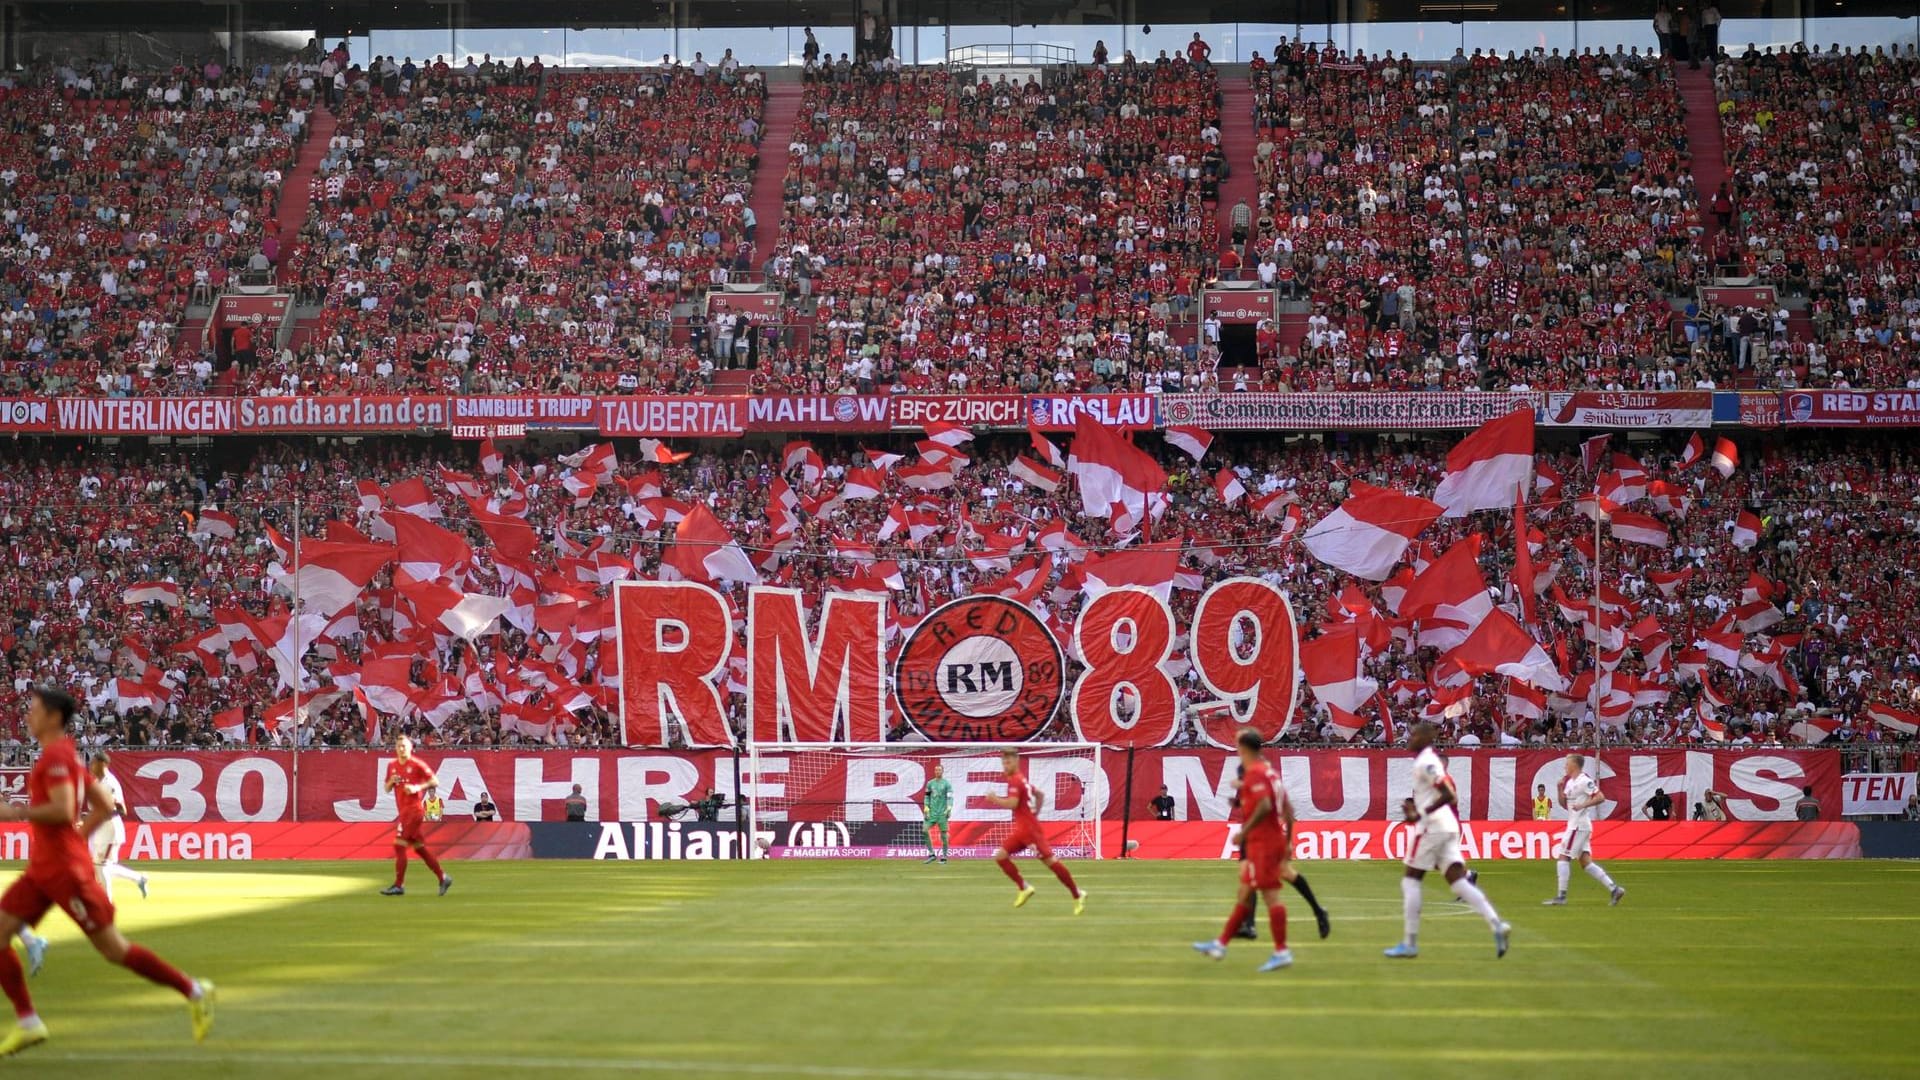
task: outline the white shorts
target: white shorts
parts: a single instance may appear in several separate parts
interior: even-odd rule
[[[1584,856],[1590,855],[1592,834],[1590,826],[1575,826],[1569,825],[1556,846],[1555,857],[1576,860]]]
[[[1443,871],[1454,864],[1463,862],[1460,850],[1460,838],[1458,833],[1448,832],[1431,832],[1423,830],[1414,834],[1408,855],[1404,861],[1409,868],[1424,871]]]
[[[117,821],[103,826],[94,833],[89,842],[93,860],[96,865],[105,865],[118,861],[119,851],[124,842],[124,831]]]

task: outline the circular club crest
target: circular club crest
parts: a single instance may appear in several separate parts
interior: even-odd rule
[[[970,596],[952,601],[927,614],[909,635],[894,665],[895,695],[903,716],[921,733],[934,742],[974,741],[1015,742],[1032,738],[1047,726],[1065,694],[1064,653],[1047,626],[1025,606],[998,596]]]

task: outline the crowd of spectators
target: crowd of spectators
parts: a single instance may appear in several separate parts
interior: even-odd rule
[[[1192,352],[1171,343],[1167,323],[1186,309],[1216,256],[1212,206],[1224,162],[1219,146],[1217,77],[1212,69],[1175,61],[1056,70],[1022,83],[984,76],[971,85],[940,69],[851,72],[848,78],[811,82],[805,90],[785,184],[786,215],[768,275],[810,305],[813,325],[801,351],[766,370],[763,386],[812,390],[890,386],[921,392],[1143,389],[1204,384]]]
[[[1920,387],[1920,233],[1915,230],[1915,211],[1920,208],[1920,137],[1915,126],[1920,120],[1920,58],[1911,44],[1899,49],[1744,49],[1724,58],[1714,69],[1732,185],[1729,261],[1739,271],[1777,288],[1788,303],[1806,306],[1809,324],[1802,333],[1778,335],[1774,351],[1744,359],[1755,381],[1786,387]]]
[[[1460,55],[1444,63],[1340,52],[1292,43],[1253,63],[1260,199],[1248,265],[1254,275],[1311,304],[1306,334],[1297,351],[1276,339],[1260,356],[1268,384],[1293,389],[1687,388],[1713,385],[1713,353],[1690,354],[1673,332],[1672,298],[1689,299],[1705,268],[1682,106],[1666,63],[1628,53]]]
[[[500,477],[480,475],[466,450],[393,441],[330,449],[284,443],[196,452],[10,449],[0,470],[0,529],[14,566],[6,577],[0,717],[18,717],[25,689],[39,681],[71,686],[93,702],[87,738],[116,744],[221,743],[214,716],[244,708],[252,740],[292,739],[292,724],[269,733],[261,724],[287,695],[271,662],[206,661],[207,633],[223,634],[221,612],[237,606],[264,618],[277,602],[275,537],[380,535],[381,519],[363,503],[360,483],[424,479],[451,527],[476,551],[467,590],[507,596],[510,582],[464,499],[444,493],[470,480],[513,509],[524,498],[543,604],[567,595],[598,604],[612,584],[584,584],[573,571],[596,550],[651,577],[673,530],[649,498],[703,501],[759,565],[764,579],[817,595],[833,587],[872,587],[873,561],[898,565],[889,623],[899,627],[947,598],[974,592],[1018,592],[1063,633],[1082,601],[1071,549],[1046,549],[1038,534],[1057,519],[1093,552],[1114,546],[1107,522],[1082,515],[1071,485],[1050,493],[1023,482],[1007,468],[1026,439],[981,438],[951,489],[923,501],[937,528],[919,540],[884,527],[889,514],[921,498],[889,473],[881,497],[829,506],[848,468],[870,464],[854,446],[824,446],[820,480],[778,470],[783,455],[737,446],[666,467],[631,460],[581,498],[556,456],[510,456]],[[1917,570],[1909,557],[1920,517],[1913,492],[1920,463],[1898,442],[1798,439],[1759,451],[1725,482],[1700,466],[1680,471],[1671,449],[1639,455],[1653,482],[1669,482],[1671,549],[1606,540],[1603,584],[1671,637],[1677,654],[1742,600],[1754,573],[1771,583],[1783,621],[1747,637],[1749,653],[1782,655],[1799,694],[1755,667],[1708,666],[1735,741],[1788,742],[1797,719],[1829,715],[1846,721],[1836,740],[1871,742],[1888,736],[1860,715],[1865,704],[1920,705],[1920,656],[1908,608]],[[1250,500],[1281,492],[1311,525],[1338,504],[1354,481],[1429,492],[1443,467],[1443,448],[1361,438],[1296,441],[1221,437],[1203,465],[1163,449],[1173,504],[1151,533],[1187,541],[1182,566],[1203,581],[1236,573],[1263,576],[1288,591],[1305,634],[1360,601],[1389,620],[1388,590],[1328,569]],[[1701,687],[1628,647],[1619,674],[1671,692],[1598,729],[1577,700],[1540,722],[1509,717],[1497,678],[1441,718],[1451,738],[1487,743],[1597,744],[1705,742],[1693,705]],[[420,692],[449,676],[470,701],[504,669],[524,671],[572,654],[568,675],[596,697],[551,738],[583,746],[620,741],[609,691],[596,683],[598,651],[577,645],[566,622],[507,619],[471,653],[457,642],[409,644]],[[1589,603],[1592,524],[1571,505],[1546,497],[1531,516],[1539,571],[1557,566],[1535,630],[1571,677],[1592,666],[1587,641],[1561,610]],[[305,657],[314,685],[323,687],[401,634],[391,582],[383,575]],[[1483,514],[1437,523],[1408,554],[1417,563],[1478,532],[1483,574],[1503,603],[1513,603],[1511,515]],[[1402,722],[1435,709],[1435,652],[1398,641],[1368,662]],[[420,716],[387,716],[383,731],[410,730],[431,746],[516,744],[494,710],[468,706],[434,726]],[[366,726],[349,701],[330,704],[300,731],[309,745],[358,745]],[[114,679],[161,681],[169,685],[165,709],[120,708]],[[154,580],[179,585],[181,605],[123,603],[126,586]],[[1743,508],[1763,516],[1762,538],[1750,552],[1735,546],[1730,525]],[[1240,474],[1250,501],[1224,506],[1212,478],[1223,465]],[[231,540],[195,528],[196,517],[214,509],[239,519]],[[1310,694],[1291,742],[1328,737]],[[1545,453],[1540,460],[1569,478],[1581,475],[1578,454]],[[780,480],[797,492],[799,528],[785,531]],[[1648,575],[1681,568],[1694,574],[1667,596]],[[1176,650],[1177,674],[1193,707],[1205,697]],[[1176,623],[1186,626],[1198,593],[1174,589]],[[1064,716],[1048,736],[1070,737]]]

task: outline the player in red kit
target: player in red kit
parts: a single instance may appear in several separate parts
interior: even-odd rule
[[[110,818],[114,808],[105,789],[92,780],[66,730],[78,705],[68,693],[47,687],[32,690],[27,713],[27,728],[42,749],[27,781],[28,804],[0,806],[0,820],[30,824],[29,865],[0,898],[0,941],[7,941],[24,925],[35,925],[56,905],[76,923],[104,958],[160,985],[171,987],[188,999],[195,1041],[204,1040],[213,1020],[214,987],[211,983],[190,979],[144,947],[128,942],[114,925],[115,910],[95,876],[87,838]],[[47,1041],[49,1032],[34,1010],[21,964],[10,948],[0,947],[0,986],[16,1011],[19,1025],[0,1043],[0,1057],[12,1055]]]
[[[1008,785],[1004,796],[987,795],[988,799],[996,805],[1013,810],[1013,830],[995,853],[994,860],[1017,887],[1015,907],[1022,907],[1034,894],[1035,890],[1025,882],[1011,857],[1031,846],[1039,858],[1067,888],[1074,900],[1074,914],[1079,915],[1084,911],[1086,895],[1076,884],[1069,870],[1055,855],[1046,840],[1037,815],[1044,801],[1044,795],[1031,785],[1019,768],[1020,760],[1017,750],[1002,750],[1003,772]]]
[[[1286,909],[1280,900],[1283,870],[1291,856],[1292,811],[1275,773],[1261,755],[1262,737],[1258,732],[1248,728],[1240,733],[1236,741],[1244,772],[1237,800],[1243,823],[1232,842],[1245,848],[1236,906],[1219,939],[1194,943],[1195,950],[1214,959],[1224,958],[1229,943],[1252,908],[1253,896],[1257,891],[1267,907],[1276,950],[1258,970],[1267,973],[1290,966],[1293,960],[1286,938]]]
[[[385,790],[393,792],[398,812],[394,841],[395,883],[382,891],[382,895],[403,896],[409,847],[439,880],[439,895],[445,896],[454,881],[444,871],[424,842],[425,793],[439,784],[438,778],[431,768],[413,754],[413,747],[409,737],[402,735],[395,741],[395,759],[389,768],[384,782]]]

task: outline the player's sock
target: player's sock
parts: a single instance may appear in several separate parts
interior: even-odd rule
[[[437,859],[427,848],[421,847],[418,851],[418,856],[428,869],[437,879],[444,880],[445,876]]]
[[[11,946],[0,947],[0,988],[13,1006],[17,1016],[24,1022],[36,1015],[27,987],[24,968]]]
[[[1237,903],[1232,912],[1218,940],[1220,945],[1227,946],[1232,940],[1243,923],[1251,916],[1254,907],[1249,903]]]
[[[1558,860],[1556,868],[1558,886],[1556,895],[1564,897],[1567,893],[1570,879],[1571,865],[1567,859]]]
[[[923,835],[926,845],[928,853],[931,857],[935,852],[934,841],[930,830],[923,829]]]
[[[1404,875],[1401,879],[1401,887],[1403,895],[1403,912],[1405,943],[1410,946],[1415,945],[1420,924],[1422,899],[1422,882]]]
[[[940,856],[943,860],[947,858],[949,853],[950,834],[947,830],[943,830],[941,845]]]
[[[1316,914],[1321,914],[1323,910],[1307,881],[1304,875],[1300,873],[1291,883],[1297,892],[1305,899]]]
[[[1598,863],[1589,862],[1585,868],[1587,874],[1610,891],[1616,887],[1614,881]]]
[[[1012,859],[1010,857],[997,859],[996,862],[1006,876],[1015,884],[1016,888],[1024,890],[1027,886]]]
[[[1276,951],[1287,949],[1286,932],[1286,923],[1287,913],[1284,904],[1273,904],[1268,908],[1270,928],[1272,932]]]
[[[405,848],[396,848],[394,857],[395,861],[395,875],[394,886],[403,887],[407,869],[407,854]]]
[[[1080,894],[1078,887],[1064,862],[1056,862],[1052,864],[1051,869],[1055,875],[1066,887],[1072,896],[1077,898]]]
[[[128,949],[123,962],[124,966],[152,982],[173,988],[185,997],[192,998],[197,990],[192,980],[143,946],[132,944]]]
[[[1485,894],[1463,876],[1450,884],[1453,894],[1468,904],[1470,908],[1483,917],[1491,927],[1497,928],[1501,921],[1498,914]]]

